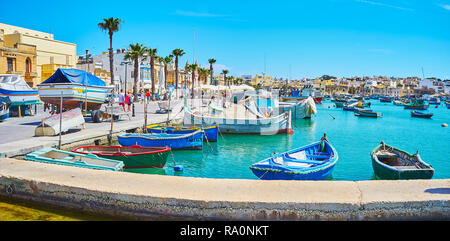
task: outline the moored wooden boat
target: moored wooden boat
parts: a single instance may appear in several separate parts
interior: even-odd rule
[[[237,117],[221,115],[211,115],[199,113],[198,111],[193,112],[189,106],[185,102],[184,113],[184,126],[209,126],[217,124],[220,132],[226,134],[250,134],[269,135],[285,133],[292,134],[293,130],[291,127],[291,117],[289,113],[283,113],[277,116],[271,117],[264,117],[258,118],[254,117],[250,118],[245,118]],[[227,109],[233,109],[232,107]]]
[[[376,117],[374,118],[381,117],[382,115],[382,113],[378,112],[374,112],[370,110],[366,110],[358,108],[356,108],[354,112],[355,112],[355,116],[364,117]]]
[[[39,96],[43,102],[59,106],[61,95],[63,96],[63,108],[70,109],[80,107],[84,110],[86,104],[88,109],[89,110],[98,110],[105,101],[109,92],[113,89],[113,87],[107,86],[104,81],[93,75],[84,71],[75,69],[58,69],[52,76],[40,84],[38,86]]]
[[[448,110],[449,108],[450,110],[450,101],[446,101],[445,103]]]
[[[145,134],[129,134],[131,133],[120,134],[118,137],[119,144],[123,146],[130,146],[138,145],[144,147],[169,147],[173,150],[180,149],[188,149],[201,150],[203,147],[203,139],[204,135],[202,130],[198,130],[192,133],[184,134],[171,134],[163,133],[155,134],[157,133]]]
[[[371,153],[372,164],[375,175],[381,179],[388,179],[392,180],[405,179],[431,179],[434,173],[433,167],[423,161],[418,153],[412,154],[386,144],[382,140],[381,144],[374,148]]]
[[[325,135],[323,136],[320,141],[279,154],[275,154],[270,157],[251,165],[250,168],[257,177],[263,180],[324,180],[330,176],[334,167],[338,160],[338,154],[334,147],[330,144]]]
[[[83,154],[65,151],[60,150],[53,148],[45,148],[38,151],[33,152],[25,156],[25,160],[35,161],[40,162],[54,164],[65,165],[86,168],[105,170],[118,171],[122,171],[124,166],[123,161],[112,160],[100,157],[93,154]]]
[[[93,154],[100,157],[110,159],[121,161],[124,163],[124,169],[139,168],[160,168],[164,167],[168,156],[171,149],[167,147],[143,147],[135,145],[130,147],[118,146],[83,146],[73,149],[72,152],[84,154]]]
[[[9,97],[12,106],[25,105],[38,104],[42,103],[39,100],[38,91],[30,87],[22,76],[18,75],[10,74],[0,74],[0,97]]]
[[[393,98],[394,97],[380,97],[379,100],[381,102],[388,103],[392,102]]]
[[[426,118],[431,118],[433,115],[433,113],[424,113],[417,111],[411,111],[411,117]]]
[[[278,113],[282,113],[287,112],[291,110],[293,120],[294,119],[304,119],[311,118],[312,115],[317,113],[317,110],[315,102],[312,97],[308,97],[307,99],[301,101],[285,102],[280,102],[276,108],[278,108]]]
[[[393,103],[394,105],[399,106],[403,106],[404,104],[402,101],[398,100],[394,100]]]
[[[218,138],[218,124],[217,124],[210,126],[197,126],[185,127],[167,126],[163,126],[156,124],[152,125],[150,125],[146,127],[148,133],[158,133],[179,134],[187,134],[192,133],[198,130],[203,130],[203,131],[205,135],[204,141],[213,142],[217,142]]]
[[[422,100],[416,100],[404,105],[404,109],[412,109],[421,110],[425,110],[429,108],[429,104]]]

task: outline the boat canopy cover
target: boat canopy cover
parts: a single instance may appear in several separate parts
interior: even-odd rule
[[[40,84],[61,83],[72,83],[85,85],[92,86],[106,86],[105,82],[99,78],[85,71],[76,69],[63,69],[59,68],[53,75],[43,82]]]
[[[2,74],[4,75],[0,75],[0,88],[7,89],[5,90],[10,90],[25,91],[32,90],[32,88],[28,85],[23,77],[19,75]]]

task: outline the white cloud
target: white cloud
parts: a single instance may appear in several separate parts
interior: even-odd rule
[[[177,15],[185,16],[196,17],[227,17],[230,15],[216,14],[209,13],[203,12],[194,12],[190,11],[176,10],[175,13]]]
[[[450,5],[440,5],[441,7],[447,10],[450,10]]]
[[[225,69],[230,71],[231,68],[225,65],[221,64],[213,64],[214,73],[216,74],[221,72],[222,70],[226,70]]]
[[[392,5],[380,2],[365,0],[355,0],[358,2],[374,5],[386,7],[393,8],[397,9],[410,11],[414,11],[414,9],[413,9],[402,7]]]

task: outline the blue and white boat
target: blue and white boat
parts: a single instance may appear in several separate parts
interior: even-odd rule
[[[146,128],[148,133],[158,133],[179,134],[186,134],[194,132],[200,129],[204,132],[205,136],[204,141],[213,142],[217,142],[218,138],[218,124],[216,124],[212,126],[199,126],[185,127],[165,126],[161,126],[157,124],[153,124],[155,125],[150,125]]]
[[[425,113],[417,111],[411,111],[411,117],[426,118],[431,118],[433,115],[433,113]]]
[[[66,151],[59,150],[54,148],[42,148],[44,149],[27,154],[24,159],[27,160],[45,163],[64,165],[71,166],[86,168],[103,170],[118,171],[123,171],[124,165],[123,161],[112,160],[104,158],[99,157],[93,154],[83,154]]]
[[[12,106],[27,105],[40,104],[38,93],[38,91],[31,88],[26,82],[21,75],[5,74],[0,74],[0,97],[9,97]]]
[[[204,135],[203,130],[200,129],[194,132],[186,134],[172,134],[162,133],[140,134],[128,133],[122,134],[118,136],[118,142],[123,146],[130,147],[134,145],[138,145],[144,147],[169,147],[173,150],[180,149],[188,149],[201,150],[203,147],[203,141]]]
[[[257,177],[263,180],[323,180],[329,177],[332,173],[334,167],[338,160],[338,154],[334,147],[330,144],[325,135],[323,136],[320,141],[279,154],[274,154],[270,157],[254,164],[249,167]]]
[[[9,118],[9,109],[11,105],[11,101],[10,101],[9,97],[0,96],[0,122],[4,121],[5,119]]]

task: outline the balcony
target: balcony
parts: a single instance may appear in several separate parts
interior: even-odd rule
[[[37,77],[38,76],[37,72],[26,72],[25,74],[25,78],[30,78]]]

